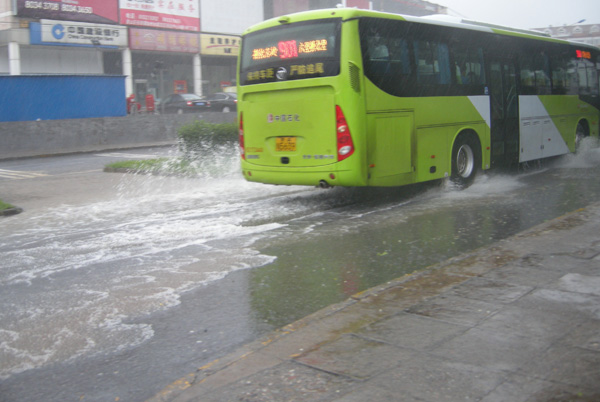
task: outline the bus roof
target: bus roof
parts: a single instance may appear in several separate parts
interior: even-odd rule
[[[344,20],[350,20],[365,17],[383,18],[387,19],[402,20],[411,22],[456,28],[488,33],[539,40],[564,44],[572,44],[598,49],[590,45],[554,38],[547,34],[542,32],[522,29],[457,18],[447,15],[437,15],[420,17],[366,10],[355,8],[337,8],[333,9],[323,9],[306,11],[285,15],[270,19],[254,25],[244,31],[243,35],[256,31],[286,24],[311,20],[315,19],[336,18],[341,18]]]

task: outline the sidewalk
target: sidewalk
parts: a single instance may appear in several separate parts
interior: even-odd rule
[[[400,278],[317,312],[204,367],[173,383],[149,401],[197,401],[208,402],[239,401],[429,401],[600,401],[600,207],[599,203],[546,223],[489,247],[450,260],[421,272]]]

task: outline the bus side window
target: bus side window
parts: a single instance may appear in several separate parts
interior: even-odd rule
[[[547,55],[543,52],[538,53],[526,53],[522,54],[519,60],[520,67],[521,87],[521,93],[527,95],[543,95],[551,93],[550,69]]]
[[[520,75],[521,93],[527,95],[536,94],[535,85],[535,73],[532,65],[533,61],[526,55],[522,55],[519,60],[520,70]]]
[[[569,90],[570,86],[570,81],[571,77],[568,72],[569,68],[569,57],[565,54],[556,54],[553,59],[551,76],[552,82],[552,94],[567,94]]]
[[[596,68],[597,84],[596,88],[597,94],[598,95],[600,96],[600,56],[597,57]]]
[[[414,41],[413,46],[414,47],[415,59],[417,63],[417,82],[422,85],[447,85],[451,83],[451,75],[450,71],[448,46],[444,43],[440,43],[433,41]]]
[[[579,83],[578,74],[577,59],[569,59],[567,66],[567,94],[572,95],[577,95],[579,92]]]
[[[366,77],[381,90],[396,96],[406,96],[414,92],[414,80],[413,75],[414,68],[411,63],[409,42],[403,36],[404,30],[394,29],[399,25],[396,23],[383,25],[373,25],[368,21],[363,21],[362,29],[363,35],[361,42],[363,53],[363,63]]]
[[[463,49],[458,49],[454,51],[455,59],[456,82],[460,85],[480,85],[485,84],[485,75],[483,63],[483,52],[481,48],[467,48]]]
[[[588,81],[588,77],[586,65],[586,61],[581,59],[577,60],[577,72],[579,87],[579,93],[586,95],[590,93],[590,89]]]
[[[394,74],[410,75],[412,70],[411,67],[410,57],[408,44],[405,39],[392,39],[390,45],[390,53],[391,69]]]
[[[598,90],[598,72],[593,63],[594,62],[588,61],[587,64],[586,68],[587,72],[587,80],[590,94],[593,95],[599,95]]]
[[[544,51],[539,54],[535,56],[535,64],[536,90],[538,95],[551,94],[550,68],[548,56]]]

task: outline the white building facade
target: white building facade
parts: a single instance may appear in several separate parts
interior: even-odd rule
[[[160,99],[174,92],[191,92],[202,95],[218,92],[235,84],[236,59],[240,44],[240,35],[246,28],[267,18],[304,10],[334,7],[338,4],[355,7],[415,15],[446,13],[446,8],[429,2],[416,0],[182,0],[0,0],[0,74],[10,75],[33,74],[99,74],[122,75],[126,77],[126,94],[133,94],[140,103],[149,94]]]
[[[235,84],[235,66],[240,33],[247,27],[263,20],[262,0],[220,0],[210,1],[190,0],[152,0],[141,2],[134,0],[0,0],[0,74],[14,75],[29,74],[113,74],[126,76],[126,92],[142,100],[148,93],[158,98],[174,92],[191,92],[199,94],[217,92],[226,86]]]

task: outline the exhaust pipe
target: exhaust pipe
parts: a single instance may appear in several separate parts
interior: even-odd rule
[[[321,180],[319,183],[318,187],[324,189],[332,188],[334,186],[332,186],[324,180]]]

